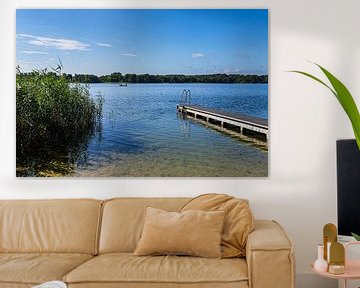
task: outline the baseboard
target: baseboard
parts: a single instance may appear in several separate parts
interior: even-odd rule
[[[296,277],[296,288],[338,288],[338,284],[337,280],[327,278],[318,276],[318,275],[311,273],[304,273],[302,274],[297,274]]]

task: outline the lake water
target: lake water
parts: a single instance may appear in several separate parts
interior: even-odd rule
[[[205,107],[222,109],[227,111],[238,112],[268,119],[268,84],[130,84],[126,87],[122,87],[117,84],[91,84],[90,93],[94,96],[99,93],[104,97],[102,128],[101,133],[90,140],[81,161],[75,167],[72,176],[197,176],[267,176],[268,170],[268,152],[265,145],[259,145],[251,141],[226,134],[189,119],[182,119],[177,115],[176,106],[179,102],[181,94],[184,89],[190,89],[192,94],[192,103]]]

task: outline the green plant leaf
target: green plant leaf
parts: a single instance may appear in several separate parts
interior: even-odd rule
[[[352,232],[353,233],[351,233],[354,238],[358,241],[360,241],[360,235],[356,234]]]
[[[338,96],[338,100],[347,114],[352,124],[355,136],[359,148],[360,150],[360,115],[358,109],[354,100],[351,94],[344,84],[328,71],[320,65],[316,64],[322,71],[329,80],[332,85]]]
[[[296,70],[291,70],[287,72],[291,72],[301,74],[306,76],[320,83],[329,89],[336,97],[337,99],[338,97],[338,96],[334,90],[324,82],[318,78],[306,72],[304,72]]]
[[[294,70],[288,72],[292,72],[304,75],[320,83],[329,89],[334,95],[337,99],[347,115],[351,123],[354,133],[359,150],[360,150],[360,115],[358,109],[354,100],[351,94],[344,84],[333,75],[327,70],[321,66],[315,63],[312,63],[318,66],[325,75],[330,82],[333,88],[332,88],[324,82],[318,78],[308,73],[300,71]]]

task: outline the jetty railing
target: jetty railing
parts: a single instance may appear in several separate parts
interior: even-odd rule
[[[181,96],[179,105],[183,106],[186,105],[191,105],[191,90],[184,89]]]

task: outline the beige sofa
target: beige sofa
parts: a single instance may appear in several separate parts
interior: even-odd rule
[[[72,288],[92,287],[149,288],[239,288],[243,287],[262,288],[294,288],[294,258],[291,242],[282,228],[275,222],[267,220],[256,220],[255,231],[249,235],[246,258],[220,259],[210,259],[182,256],[151,256],[139,257],[131,255],[141,235],[145,207],[150,206],[172,211],[178,211],[189,199],[183,198],[119,198],[103,201],[90,199],[44,200],[0,200],[0,288],[9,287],[28,287],[51,280],[62,280]]]

